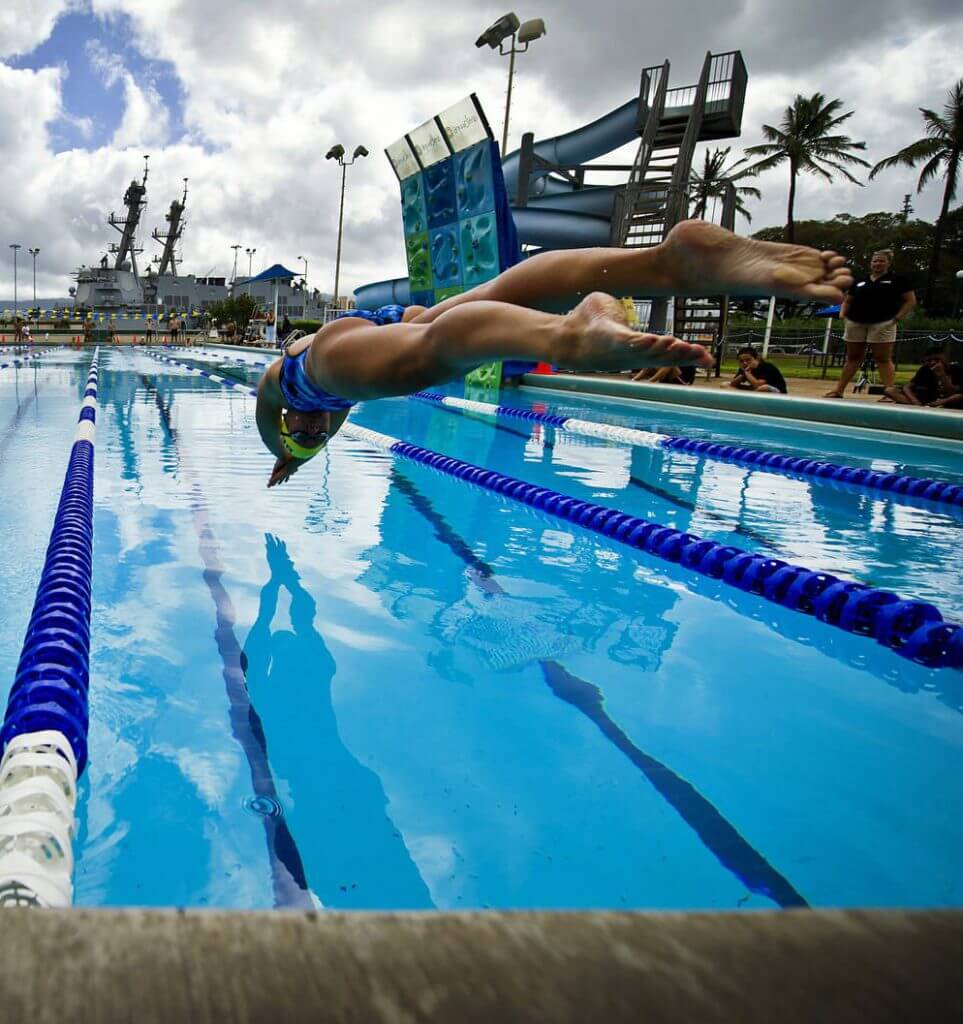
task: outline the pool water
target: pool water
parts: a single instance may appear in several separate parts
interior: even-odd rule
[[[273,461],[258,441],[253,400],[138,351],[102,349],[96,459],[89,769],[81,782],[75,883],[77,904],[364,908],[765,908],[800,905],[948,906],[962,903],[963,673],[922,668],[877,645],[343,436],[280,489],[265,486]],[[954,512],[671,452],[598,442],[516,422],[497,424],[414,400],[392,399],[359,405],[352,420],[395,437],[674,527],[934,602],[949,619],[963,620],[962,518]],[[50,530],[92,352],[57,351],[27,368],[0,370],[0,696],[12,681]],[[958,446],[620,401],[580,400],[522,388],[500,401],[603,421],[959,481],[963,476]],[[258,370],[193,350],[182,357],[253,383]]]

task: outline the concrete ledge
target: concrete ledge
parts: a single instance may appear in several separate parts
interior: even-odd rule
[[[959,1010],[959,965],[963,952],[963,912],[802,911],[744,914],[519,913],[515,914],[311,914],[100,910],[46,911],[6,909],[0,932],[0,1003],[4,1024],[82,1022],[328,1022],[592,1022],[841,1022],[946,1020]]]
[[[963,413],[945,412],[934,409],[922,409],[875,403],[825,400],[761,394],[743,394],[738,391],[640,383],[612,378],[563,374],[528,374],[522,379],[525,386],[553,391],[578,393],[668,403],[685,407],[760,415],[925,436],[963,442]]]

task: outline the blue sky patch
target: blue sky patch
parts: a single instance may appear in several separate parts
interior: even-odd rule
[[[175,137],[183,133],[183,90],[170,62],[147,59],[134,45],[132,24],[127,16],[112,17],[107,20],[98,18],[87,10],[68,14],[58,20],[49,38],[32,52],[9,60],[9,65],[15,68],[37,69],[54,66],[64,66],[68,72],[63,84],[64,116],[50,124],[51,145],[55,152],[76,148],[92,150],[109,143],[123,118],[125,107],[124,83],[119,79],[108,85],[102,70],[95,67],[91,57],[91,49],[107,53],[121,62],[141,88],[151,85],[161,97],[168,111],[171,135]]]

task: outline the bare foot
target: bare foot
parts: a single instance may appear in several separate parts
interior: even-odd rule
[[[671,366],[692,365],[711,367],[714,363],[712,355],[700,345],[690,344],[672,336],[641,333],[628,326],[623,305],[620,301],[602,292],[592,292],[566,317],[553,361],[568,369],[622,370],[650,366]]]
[[[683,221],[672,229],[663,244],[677,294],[765,296],[775,295],[781,297],[837,303],[842,301],[844,291],[852,285],[853,278],[844,258],[831,251],[820,252],[810,247],[758,241],[735,235],[717,226],[698,220]]]

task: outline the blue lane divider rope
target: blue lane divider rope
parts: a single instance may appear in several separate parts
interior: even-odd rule
[[[145,350],[147,354],[163,362],[180,367],[206,378],[226,388],[240,391],[247,395],[256,397],[257,389],[206,370],[201,369],[196,366],[186,362],[172,358],[152,350]]]
[[[341,431],[351,437],[517,501],[673,563],[816,618],[841,630],[872,637],[904,658],[932,667],[963,668],[963,626],[947,621],[932,603],[904,599],[895,593],[758,555],[580,499],[407,443],[348,422]]]
[[[0,747],[5,748],[16,735],[55,730],[65,735],[76,757],[78,777],[83,772],[87,759],[88,701],[93,519],[93,474],[99,350],[94,351],[75,436],[34,605],[0,733]]]
[[[731,444],[660,434],[607,424],[600,424],[561,415],[453,398],[436,392],[423,391],[410,396],[415,399],[491,415],[540,423],[580,435],[651,447],[657,446],[698,456],[744,465],[763,470],[841,482],[849,485],[877,490],[890,495],[904,495],[963,508],[963,485],[939,480],[892,473],[884,473],[807,458],[790,456]]]

